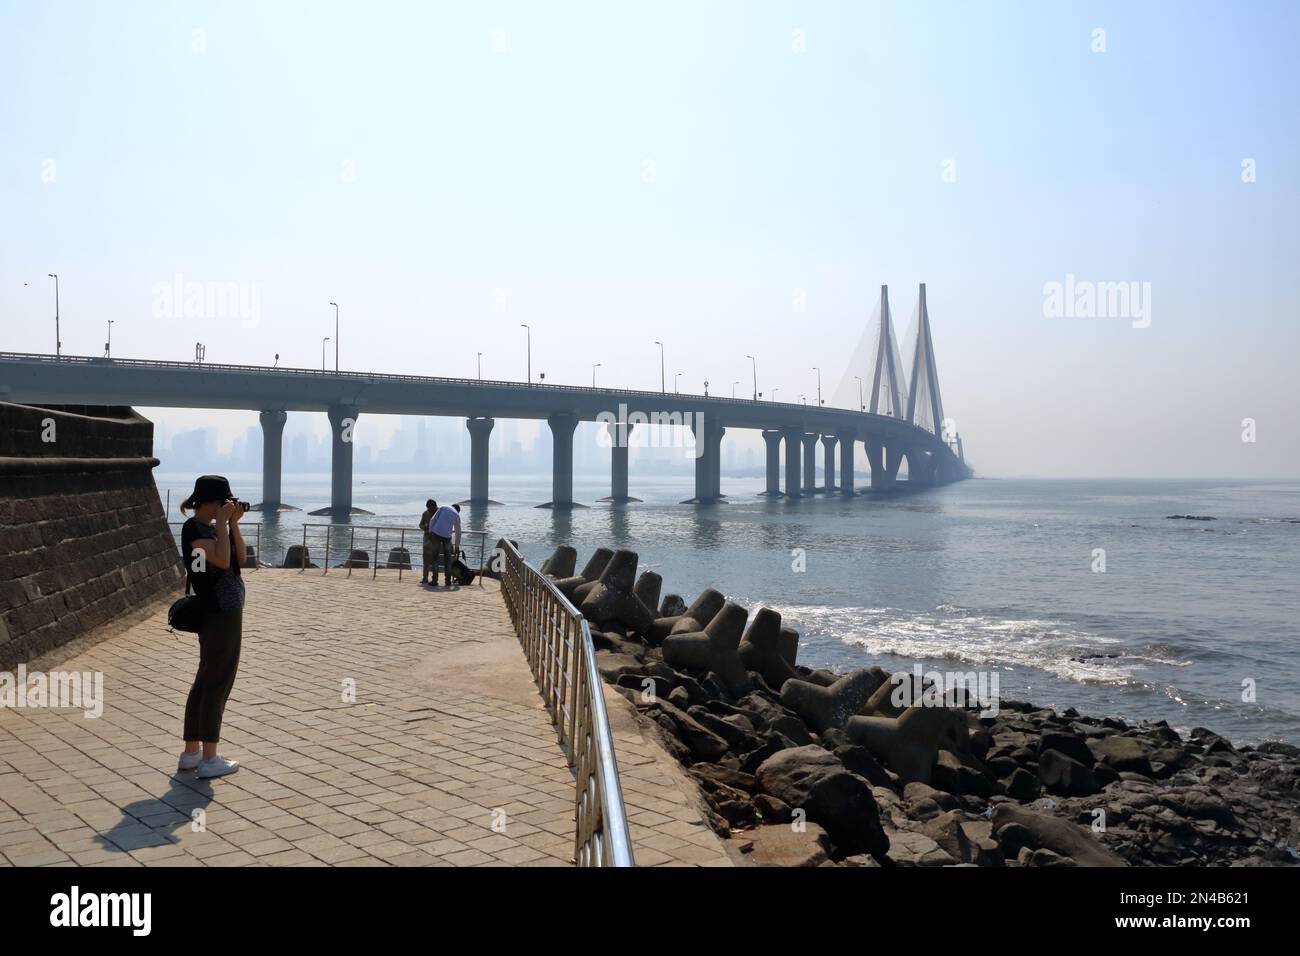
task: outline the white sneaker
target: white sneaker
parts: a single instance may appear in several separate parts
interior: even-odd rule
[[[202,760],[202,750],[192,752],[184,751],[180,756],[178,764],[178,771],[187,771],[196,769]]]
[[[218,755],[210,759],[202,760],[197,766],[197,776],[202,779],[215,778],[236,772],[239,766],[237,762]]]

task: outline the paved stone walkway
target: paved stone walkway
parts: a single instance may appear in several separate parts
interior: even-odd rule
[[[104,673],[104,712],[94,720],[72,709],[0,709],[0,865],[489,865],[572,865],[574,783],[521,652],[495,582],[451,592],[424,590],[408,576],[305,572],[264,569],[249,573],[241,668],[226,715],[221,752],[242,762],[239,773],[211,782],[175,770],[183,705],[197,661],[197,643],[190,635],[174,636],[165,629],[165,604],[134,625],[59,660],[32,663],[29,668]],[[608,697],[638,865],[729,865],[722,843],[703,825],[694,788],[653,738],[640,730],[628,702],[610,690]]]

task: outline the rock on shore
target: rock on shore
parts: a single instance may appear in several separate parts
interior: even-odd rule
[[[1296,865],[1300,836],[1300,749],[1282,742],[1236,747],[1204,727],[1183,738],[1164,721],[1136,725],[1003,699],[994,717],[912,695],[913,706],[899,709],[890,690],[913,676],[869,668],[842,675],[797,664],[797,638],[770,608],[750,613],[710,588],[690,606],[673,593],[655,610],[660,580],[636,582],[636,553],[600,548],[577,576],[573,549],[560,548],[545,566],[597,621],[589,620],[601,672],[658,730],[666,748],[684,764],[711,810],[711,826],[759,865],[850,866],[1223,866]]]

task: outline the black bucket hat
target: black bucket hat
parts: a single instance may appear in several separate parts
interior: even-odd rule
[[[213,501],[224,502],[234,497],[229,482],[224,476],[206,475],[197,478],[190,500],[195,505]]]

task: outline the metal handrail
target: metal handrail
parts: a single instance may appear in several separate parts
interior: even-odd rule
[[[587,621],[550,580],[528,564],[510,541],[500,542],[503,595],[515,629],[576,779],[574,861],[580,866],[634,867],[632,846],[601,678]]]
[[[405,570],[423,569],[423,531],[399,526],[361,525],[325,523],[303,523],[302,528],[302,549],[300,553],[300,571],[306,571],[310,529],[324,529],[324,555],[320,569],[323,575],[328,573],[331,567],[331,535],[337,531],[347,531],[348,544],[342,567],[346,569],[349,578],[354,567],[352,555],[358,540],[358,532],[363,532],[361,544],[372,544],[369,533],[373,532],[373,558],[368,559],[366,566],[372,570],[372,579],[376,578],[381,566],[380,556],[381,544],[391,544],[395,537],[399,548],[406,551],[410,562],[409,567],[399,563],[396,567],[399,582]],[[462,537],[477,537],[480,543],[478,571],[477,575],[479,587],[483,587],[483,573],[487,556],[485,544],[488,532],[480,530],[463,530]],[[405,540],[407,532],[411,534],[417,553],[412,555]],[[385,569],[394,570],[384,562]],[[387,534],[381,543],[381,536]]]

